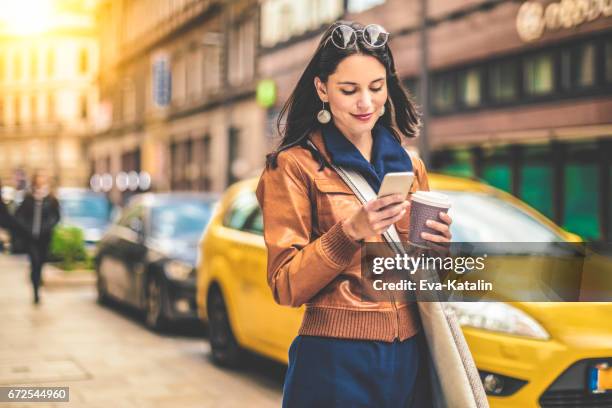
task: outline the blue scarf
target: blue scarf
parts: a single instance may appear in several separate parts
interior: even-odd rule
[[[388,129],[378,124],[372,129],[373,143],[370,162],[368,162],[355,145],[342,134],[332,122],[323,127],[322,133],[325,145],[333,164],[358,171],[366,180],[375,192],[378,192],[385,174],[389,172],[400,172],[413,171],[412,163],[409,155]]]

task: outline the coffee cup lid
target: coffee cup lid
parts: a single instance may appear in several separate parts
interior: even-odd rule
[[[448,196],[444,194],[436,192],[428,191],[418,191],[412,194],[411,199],[422,204],[438,207],[445,208],[450,208],[451,206],[450,200]]]

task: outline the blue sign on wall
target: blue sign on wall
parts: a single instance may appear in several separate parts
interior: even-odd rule
[[[171,100],[171,72],[169,60],[167,56],[158,56],[153,62],[152,70],[153,90],[153,95],[154,103],[159,107],[165,107],[169,105]]]

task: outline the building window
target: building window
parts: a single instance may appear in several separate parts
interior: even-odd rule
[[[596,164],[586,164],[580,165],[567,163],[565,166],[565,212],[564,216],[563,227],[587,239],[594,240],[599,237],[599,227],[598,223],[599,205],[599,192],[598,187],[599,179]]]
[[[605,79],[607,83],[612,83],[612,38],[608,38],[605,43],[604,49],[605,71]]]
[[[481,101],[481,74],[479,69],[475,68],[471,68],[460,72],[458,75],[459,97],[459,101],[463,106],[472,107],[480,105]]]
[[[222,33],[214,32],[208,32],[204,35],[203,42],[203,52],[198,54],[198,58],[203,58],[200,65],[201,69],[202,81],[202,85],[204,93],[213,93],[221,87],[221,78],[222,48],[224,37]]]
[[[548,94],[553,91],[554,83],[554,66],[552,54],[548,52],[526,57],[523,68],[524,70],[524,84],[525,92],[529,95],[535,96]]]
[[[53,122],[55,119],[56,112],[55,107],[55,98],[53,94],[48,94],[47,97],[47,118],[49,122]]]
[[[595,44],[589,43],[574,47],[562,50],[561,55],[561,84],[564,90],[569,90],[589,87],[595,84]]]
[[[79,103],[79,115],[81,119],[87,119],[88,115],[88,100],[87,95],[83,94],[85,95],[81,95]]]
[[[185,156],[185,163],[187,164],[185,170],[185,184],[184,189],[188,189],[191,190],[196,188],[196,184],[198,177],[199,169],[195,161],[196,158],[194,152],[193,145],[193,141],[189,139],[183,142],[184,146]]]
[[[133,83],[130,79],[126,79],[123,84],[122,95],[122,113],[124,121],[131,121],[135,119],[136,111],[136,96],[135,87]]]
[[[200,178],[199,189],[203,191],[208,191],[212,188],[210,174],[210,169],[212,168],[211,159],[211,135],[205,135],[200,141]]]
[[[136,148],[135,150],[123,153],[121,156],[121,166],[122,171],[127,172],[135,171],[137,173],[141,171],[141,165],[140,161],[141,157],[141,153],[139,148]]]
[[[35,95],[31,95],[30,98],[30,122],[34,124],[37,120],[38,113],[37,104],[37,99]]]
[[[564,204],[563,227],[579,235],[588,240],[596,240],[600,238],[600,191],[599,187],[600,181],[599,164],[592,159],[597,156],[596,145],[589,145],[577,144],[569,147],[567,152],[569,160],[564,163]]]
[[[89,62],[88,59],[89,59],[88,52],[86,48],[84,48],[80,50],[79,57],[79,71],[82,75],[83,74],[87,73],[88,69]]]
[[[562,50],[561,55],[561,85],[564,90],[569,91],[573,87],[572,80],[572,74],[571,70],[573,63],[572,59],[573,59],[572,53],[570,49],[565,49],[567,50]]]
[[[187,66],[187,83],[190,84],[188,90],[188,97],[192,100],[197,99],[201,96],[202,90],[202,82],[203,76],[201,75],[202,71],[203,58],[202,57],[202,50],[194,48],[189,54],[189,62]]]
[[[348,13],[358,13],[379,5],[383,4],[386,0],[348,0]]]
[[[293,19],[293,6],[290,4],[283,4],[280,8],[280,14],[279,12],[280,22],[279,20],[280,33],[279,40],[283,41],[289,39],[293,34],[297,34],[299,32],[303,32],[304,30],[297,31],[295,26],[299,27],[299,24],[294,24]]]
[[[446,112],[452,110],[455,106],[456,96],[454,78],[453,74],[443,74],[434,78],[432,86],[432,101],[434,109],[439,112]]]
[[[181,169],[177,164],[178,159],[178,147],[176,142],[172,142],[169,147],[170,153],[169,151],[170,159],[170,189],[172,190],[176,189],[178,178],[179,180],[179,173]]]
[[[170,146],[171,176],[171,190],[185,190],[189,188],[191,178],[189,174],[193,171],[191,164],[191,141],[175,141]]]
[[[21,79],[22,75],[22,59],[20,54],[16,53],[14,59],[14,79],[18,80]]]
[[[489,79],[490,99],[496,102],[504,102],[516,99],[517,95],[517,63],[514,61],[495,62],[489,69]]]
[[[512,189],[512,172],[510,155],[510,149],[505,146],[500,146],[487,149],[483,152],[482,174],[481,177],[489,184],[502,190],[510,192]]]
[[[172,99],[174,104],[178,105],[182,104],[185,98],[186,84],[186,80],[185,76],[186,72],[186,66],[185,61],[183,55],[177,55],[174,59],[172,66]]]
[[[593,86],[595,82],[595,45],[591,43],[583,45],[577,49],[576,70],[575,76],[577,85],[581,87]]]
[[[472,156],[469,150],[459,149],[454,149],[452,150],[442,150],[434,152],[432,158],[432,167],[443,173],[460,177],[474,177],[474,171],[472,159]]]
[[[37,77],[38,69],[38,55],[36,50],[32,50],[31,52],[30,71],[30,76],[33,80]]]
[[[284,0],[268,0],[262,3],[261,12],[261,45],[265,47],[271,47],[277,44],[288,40],[292,37],[316,29],[341,17],[344,13],[345,1],[341,0],[318,0],[306,1]]]
[[[54,52],[51,48],[47,53],[46,66],[47,76],[52,78],[55,72],[55,56]]]
[[[159,56],[154,59],[152,66],[152,71],[150,87],[151,91],[151,95],[154,105],[158,107],[165,107],[169,104],[172,97],[172,82],[171,67],[168,56]]]
[[[239,157],[240,147],[240,129],[232,126],[228,131],[228,143],[227,170],[227,185],[231,184],[238,180],[239,175],[235,173],[236,167],[235,165]]]
[[[13,104],[14,123],[16,126],[20,126],[21,122],[21,101],[19,96],[15,96],[13,100]]]
[[[520,198],[539,211],[551,219],[554,218],[553,197],[554,177],[554,173],[550,155],[550,146],[525,146],[523,153],[522,164],[519,171],[520,186],[519,193]]]
[[[249,81],[253,78],[254,74],[255,46],[255,24],[253,19],[248,19],[239,24],[231,30],[230,39],[228,73],[229,82],[233,85],[238,85]]]

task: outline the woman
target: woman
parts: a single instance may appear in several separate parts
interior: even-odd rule
[[[31,192],[27,194],[17,211],[15,215],[20,224],[27,230],[31,238],[28,243],[28,253],[30,261],[31,271],[31,279],[33,290],[35,304],[39,304],[39,289],[41,281],[41,274],[43,265],[46,259],[52,235],[53,229],[60,219],[60,213],[59,202],[50,191],[50,187],[47,176],[43,171],[36,171],[32,177]]]
[[[386,172],[413,171],[416,175],[412,190],[429,190],[426,171],[421,159],[409,157],[401,144],[401,139],[416,137],[419,124],[418,113],[401,85],[387,41],[388,35],[381,26],[336,21],[324,34],[315,53],[281,112],[279,128],[283,136],[279,147],[267,156],[267,163],[257,188],[257,197],[263,211],[265,240],[268,251],[268,281],[277,303],[296,307],[305,304],[306,308],[301,328],[289,351],[289,364],[283,394],[283,407],[419,407],[428,405],[427,384],[420,348],[419,322],[414,303],[397,299],[387,302],[361,302],[360,242],[383,242],[382,233],[394,223],[403,242],[408,240],[410,202],[399,194],[373,200],[363,205],[328,163],[358,170],[376,192]],[[441,212],[441,222],[429,221],[429,225],[440,235],[424,234],[422,238],[439,243],[449,243],[451,218]],[[281,130],[281,117],[286,117],[286,126]],[[308,139],[315,145],[315,150],[307,144]]]

